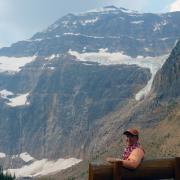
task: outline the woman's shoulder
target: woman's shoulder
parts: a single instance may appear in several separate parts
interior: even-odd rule
[[[132,152],[132,154],[135,154],[140,156],[144,156],[145,152],[143,147],[139,146],[140,147],[136,147]]]

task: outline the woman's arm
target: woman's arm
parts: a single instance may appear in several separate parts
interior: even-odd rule
[[[141,148],[137,148],[135,149],[134,149],[130,155],[127,160],[123,160],[123,167],[129,168],[131,169],[135,169],[139,166],[141,162],[144,157],[144,153],[142,149]]]
[[[110,157],[109,157],[105,160],[108,161],[110,163],[118,162],[122,162],[123,166],[123,167],[131,169],[135,169],[139,166],[141,162],[144,157],[144,153],[142,149],[141,148],[137,148],[135,149],[134,149],[130,155],[127,160],[123,160],[118,158]]]

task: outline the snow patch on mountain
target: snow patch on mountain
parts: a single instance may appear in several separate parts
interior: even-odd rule
[[[80,53],[76,51],[69,50],[69,54],[74,56],[78,59],[77,60],[85,62],[89,61],[92,62],[96,62],[100,64],[101,65],[110,65],[121,64],[132,65],[136,65],[143,68],[147,68],[150,69],[151,74],[151,78],[148,82],[146,86],[142,89],[135,95],[135,99],[138,100],[142,99],[144,97],[150,92],[153,80],[156,73],[162,66],[166,60],[168,56],[169,55],[165,55],[157,57],[146,57],[138,56],[135,58],[133,58],[127,55],[123,54],[123,52],[118,52],[112,53],[108,52],[107,53],[108,49],[100,49],[99,52],[84,53]]]
[[[27,94],[21,94],[13,98],[9,98],[10,103],[9,101],[7,104],[8,105],[14,107],[18,106],[29,105],[29,101],[28,103],[27,98],[29,95],[29,93],[25,93]]]
[[[140,24],[145,22],[142,20],[138,20],[140,21],[132,21],[129,23],[136,24]]]
[[[159,39],[163,41],[170,39],[167,37],[163,38]]]
[[[147,52],[152,51],[148,48],[144,48],[145,51]]]
[[[53,60],[55,58],[59,58],[60,56],[60,54],[53,54],[45,58],[45,60]]]
[[[70,21],[62,21],[63,28],[64,27],[66,27],[67,29],[69,22]]]
[[[16,95],[12,92],[5,89],[4,89],[0,91],[0,97],[4,99],[6,99],[10,102],[5,103],[8,105],[13,107],[25,105],[29,105],[29,101],[28,103],[27,98],[29,94],[29,93],[24,94],[20,94]],[[12,98],[8,96],[13,96]]]
[[[54,67],[46,67],[50,70],[54,70],[56,68]]]
[[[91,19],[81,20],[80,23],[84,26],[88,24],[94,24],[95,23],[100,19],[96,17],[97,18]]]
[[[34,160],[34,159],[31,155],[26,152],[23,153],[22,154],[21,152],[20,157],[23,161],[28,162]]]
[[[20,68],[31,62],[35,60],[36,58],[36,56],[28,57],[12,57],[0,56],[0,73],[7,72],[18,72],[22,69]]]
[[[66,169],[72,166],[81,162],[82,161],[81,159],[73,158],[62,159],[62,158],[55,160],[41,159],[39,160],[33,157],[27,152],[22,152],[21,154],[11,155],[6,155],[5,153],[1,152],[0,153],[0,158],[5,158],[7,157],[9,159],[16,159],[16,160],[20,158],[21,159],[24,161],[24,165],[22,167],[15,169],[17,168],[11,169],[7,169],[6,168],[5,173],[9,173],[12,175],[14,175],[15,173],[16,178],[25,177],[37,177],[53,173],[58,172],[64,169]]]
[[[47,159],[37,160],[36,160],[30,164],[17,169],[9,169],[6,171],[13,175],[14,175],[14,173],[17,178],[22,177],[36,177],[46,175],[48,174],[57,172],[70,167],[81,162],[83,160],[74,158],[71,158],[67,159],[59,159],[55,161],[51,161]]]
[[[1,152],[0,153],[0,158],[5,158],[6,156],[6,154]]]
[[[37,41],[43,41],[45,39],[38,38],[36,39],[32,39],[34,40],[30,39],[24,40],[24,42],[37,42],[35,41],[39,42]]]
[[[69,36],[67,35],[74,36],[81,36],[90,38],[101,39],[106,38],[102,36],[91,36],[83,34],[77,33],[65,33],[62,35]]]
[[[0,91],[0,97],[5,99],[9,98],[7,97],[15,94],[14,93],[5,89],[4,89]]]
[[[160,23],[156,23],[155,22],[154,27],[153,31],[160,31],[162,27],[168,24],[168,21],[166,20],[161,21]]]

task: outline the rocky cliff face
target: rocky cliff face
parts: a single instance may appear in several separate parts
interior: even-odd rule
[[[3,137],[7,130],[13,133],[8,135],[7,139],[1,139],[1,148],[7,152],[6,142],[12,142],[11,147],[7,149],[9,153],[14,153],[27,151],[31,154],[34,154],[39,157],[53,157],[66,156],[72,154],[79,156],[84,147],[89,133],[93,127],[95,121],[101,118],[112,111],[114,111],[118,106],[122,106],[128,99],[133,97],[135,92],[146,83],[150,76],[149,71],[144,69],[140,69],[135,66],[102,66],[95,64],[83,65],[82,63],[70,60],[69,57],[63,57],[51,61],[51,67],[57,67],[54,69],[49,69],[48,64],[38,77],[38,82],[34,83],[35,85],[29,96],[29,105],[22,107],[11,107],[4,105],[2,109],[1,126],[6,125],[7,128],[0,127],[5,130],[0,132]],[[3,123],[4,119],[8,119],[8,123]],[[17,143],[12,143],[14,139]],[[29,81],[28,77],[25,81]]]
[[[154,82],[154,91],[158,92],[157,93],[157,95],[161,100],[161,98],[165,99],[170,98],[168,99],[177,98],[180,96],[180,42],[178,42],[176,46],[173,50],[171,54],[162,68],[157,75]]]

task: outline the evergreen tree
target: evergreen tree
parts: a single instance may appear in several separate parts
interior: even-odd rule
[[[6,172],[6,174],[3,173],[3,169],[0,165],[0,180],[14,180],[15,179],[15,175],[13,176],[12,176]]]

